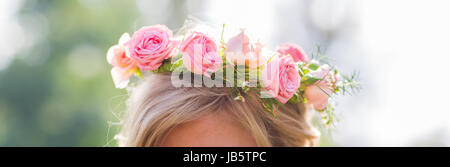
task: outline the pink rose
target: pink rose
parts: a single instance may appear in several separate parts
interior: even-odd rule
[[[293,58],[295,62],[301,61],[307,63],[309,62],[309,60],[306,54],[301,47],[298,46],[294,44],[286,43],[278,46],[277,52],[281,54],[281,56],[285,56],[289,55]]]
[[[313,105],[316,110],[322,110],[326,108],[328,104],[328,100],[329,98],[332,94],[332,87],[330,79],[330,68],[327,64],[323,65],[317,70],[310,73],[313,77],[323,79],[315,83],[306,87],[305,93],[305,97],[308,101],[309,103]]]
[[[130,38],[129,34],[125,32],[121,37],[118,45],[115,45],[110,48],[107,53],[107,59],[108,63],[112,65],[113,67],[111,71],[112,78],[116,88],[124,88],[128,85],[129,79],[135,72],[138,67],[136,61],[126,55],[126,48],[124,45]]]
[[[300,86],[300,76],[292,58],[288,57],[282,58],[275,58],[267,64],[263,71],[263,77],[262,75],[264,85],[266,90],[270,92],[270,94],[274,97],[279,101],[284,104],[295,94]]]
[[[250,43],[249,39],[247,35],[246,36],[243,30],[240,33],[233,37],[227,42],[226,46],[225,55],[228,61],[237,64],[244,64],[250,67],[251,68],[255,68],[265,64],[266,61],[264,56],[261,54],[263,46],[262,44],[258,42],[254,44]]]
[[[171,53],[176,44],[172,39],[172,32],[166,26],[162,25],[155,25],[141,28],[133,34],[132,38],[127,44],[128,46],[129,56],[133,58],[137,61],[139,67],[143,70],[154,70],[158,69],[161,65],[164,59],[168,59],[171,55]]]
[[[209,77],[208,73],[212,73],[218,70],[222,63],[222,59],[217,50],[217,46],[213,40],[205,34],[198,32],[193,32],[181,43],[180,47],[180,51],[183,52],[182,56],[184,65],[192,72],[198,74],[202,74]]]

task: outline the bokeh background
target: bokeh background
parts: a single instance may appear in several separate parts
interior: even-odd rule
[[[310,54],[318,43],[325,48],[330,60],[346,74],[359,70],[363,89],[356,95],[339,98],[337,111],[339,123],[332,133],[324,132],[320,146],[450,146],[450,113],[447,100],[450,96],[448,67],[450,42],[449,1],[431,0],[379,0],[375,1],[353,0],[272,0],[186,0],[133,0],[0,0],[0,146],[117,146],[114,137],[120,127],[120,118],[125,108],[126,91],[115,89],[109,73],[111,68],[106,61],[106,50],[115,43],[123,32],[132,33],[143,25],[164,24],[174,30],[179,29],[187,17],[194,17],[212,24],[240,25],[259,37],[266,47],[274,49],[278,43],[291,42],[299,44]]]

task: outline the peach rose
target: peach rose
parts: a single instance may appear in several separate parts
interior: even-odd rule
[[[265,88],[274,97],[279,101],[284,104],[295,94],[300,86],[300,76],[292,58],[288,57],[284,57],[282,58],[275,58],[267,64],[268,65],[264,68],[262,77]]]
[[[333,94],[332,90],[330,78],[330,68],[327,64],[320,66],[318,70],[311,72],[312,77],[323,79],[315,83],[306,87],[305,93],[305,97],[308,101],[309,103],[313,105],[316,110],[322,110],[326,108],[328,104],[328,101],[329,97]]]
[[[285,56],[290,55],[293,59],[296,62],[301,61],[307,63],[309,62],[309,59],[306,54],[301,47],[298,46],[294,44],[289,43],[285,43],[278,46],[277,52],[281,54],[281,56]]]
[[[184,65],[192,72],[198,74],[202,74],[209,77],[209,73],[217,72],[222,63],[222,59],[217,50],[217,46],[213,40],[205,34],[198,32],[193,32],[181,43],[180,47],[180,51],[183,52],[182,56]]]
[[[251,68],[255,68],[265,64],[266,60],[264,56],[261,54],[263,46],[260,42],[254,43],[255,44],[250,43],[249,37],[244,33],[244,29],[240,33],[233,37],[227,42],[226,46],[225,55],[228,61],[237,64],[244,64],[250,67]]]
[[[112,78],[116,88],[124,88],[128,85],[129,79],[135,72],[138,67],[136,61],[126,55],[126,48],[124,45],[130,38],[129,34],[125,32],[121,37],[118,45],[115,45],[110,48],[107,53],[107,59],[108,63],[112,65],[113,67],[111,71]]]
[[[162,25],[151,26],[143,27],[134,33],[130,41],[127,43],[128,47],[129,56],[133,58],[137,61],[139,67],[143,70],[154,70],[158,69],[161,65],[164,59],[168,59],[171,55],[171,53],[176,44],[172,39],[172,32],[166,26]]]

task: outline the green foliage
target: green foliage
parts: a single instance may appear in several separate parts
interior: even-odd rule
[[[183,60],[180,58],[177,60],[171,65],[170,70],[171,71],[173,71],[177,69],[183,65]]]
[[[319,68],[319,64],[315,63],[311,63],[310,65],[309,63],[309,67],[308,65],[309,69],[310,69],[314,71],[318,69]]]
[[[139,69],[141,68],[137,68],[136,73],[135,71],[136,76],[140,78],[141,79],[143,79],[143,75],[141,70]]]
[[[304,76],[302,79],[301,83],[306,85],[310,85],[313,84],[318,81],[322,79],[321,78],[317,78],[310,76]]]

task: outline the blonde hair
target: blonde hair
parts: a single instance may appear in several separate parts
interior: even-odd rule
[[[230,93],[228,88],[188,87],[177,88],[171,85],[171,75],[166,73],[159,73],[147,76],[145,80],[136,87],[130,90],[131,95],[128,104],[128,110],[123,121],[124,124],[121,131],[116,137],[120,146],[161,146],[167,136],[176,126],[196,119],[204,114],[212,112],[226,112],[240,123],[249,133],[254,139],[258,146],[313,146],[317,144],[318,134],[317,130],[311,125],[311,110],[307,109],[304,104],[287,104],[279,106],[278,111],[278,116],[276,117],[264,110],[256,95],[250,93],[244,96],[245,102],[234,100]]]

